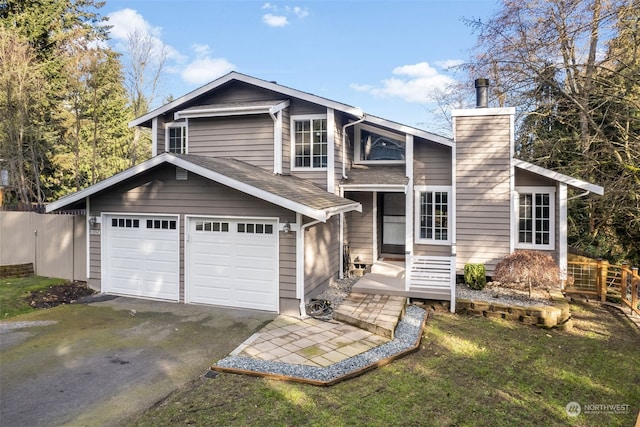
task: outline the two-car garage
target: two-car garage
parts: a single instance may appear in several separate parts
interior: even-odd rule
[[[185,216],[184,232],[184,302],[278,311],[278,225],[276,219]],[[180,301],[181,229],[180,216],[102,214],[102,283],[105,292],[117,294]]]

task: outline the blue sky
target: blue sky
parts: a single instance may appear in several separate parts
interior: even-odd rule
[[[448,65],[465,61],[475,43],[475,37],[461,18],[488,18],[497,6],[495,0],[347,1],[312,1],[300,2],[230,1],[108,0],[101,12],[110,18],[112,46],[121,52],[128,33],[136,29],[149,33],[158,44],[165,44],[168,54],[157,103],[168,95],[178,97],[232,70],[358,107],[367,113],[436,132],[430,112],[434,107],[429,98],[432,91],[462,77],[447,69]]]

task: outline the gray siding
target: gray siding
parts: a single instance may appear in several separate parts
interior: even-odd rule
[[[314,296],[322,292],[329,282],[337,278],[340,269],[339,246],[339,217],[335,216],[328,220],[327,223],[320,223],[307,229],[305,237],[305,301]]]
[[[88,282],[91,287],[97,290],[101,289],[101,235],[90,235],[89,241],[90,247],[90,256],[89,260],[90,278]],[[102,224],[96,224],[96,229],[100,229]]]
[[[419,139],[416,139],[414,146],[414,185],[452,185],[452,169],[451,148],[438,144]]]
[[[230,117],[199,119],[190,119],[188,127],[188,150],[189,154],[211,157],[231,157],[272,171],[274,164],[274,122],[268,114],[237,117]]]
[[[457,156],[456,172],[457,190],[457,271],[461,273],[465,263],[482,263],[486,265],[488,275],[492,275],[496,263],[510,252],[510,115],[496,116],[455,117],[455,136]]]
[[[288,234],[280,233],[279,256],[279,270],[281,287],[280,290],[280,298],[296,299],[296,234],[295,232],[291,232]],[[288,284],[287,286],[283,286],[283,284]]]
[[[184,233],[185,215],[238,216],[253,216],[278,218],[282,221],[296,222],[295,213],[291,211],[190,173],[187,181],[176,181],[175,176],[175,167],[166,165],[144,174],[111,189],[108,193],[91,199],[91,215],[98,216],[104,212],[175,214],[180,216],[180,300],[184,301]],[[295,269],[295,248],[291,249],[291,237],[281,235],[280,239],[288,249],[280,248],[280,272],[286,273],[280,279],[280,295],[295,295],[295,272],[291,274],[291,268]],[[99,236],[91,236],[91,269],[92,281],[100,278],[100,260],[101,254]]]
[[[159,116],[157,122],[157,153],[160,154],[166,151],[166,132],[164,118],[163,116]]]
[[[371,264],[373,260],[373,196],[371,192],[349,192],[344,195],[351,200],[362,203],[362,213],[353,211],[345,214],[345,220],[348,225],[348,241],[352,263],[358,257],[362,263]]]

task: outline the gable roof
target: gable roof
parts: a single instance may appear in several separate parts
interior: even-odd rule
[[[325,221],[337,213],[362,210],[361,204],[326,191],[309,181],[292,176],[276,175],[259,167],[231,158],[209,158],[184,154],[164,153],[78,192],[74,193],[47,205],[46,211],[51,212],[77,202],[163,164],[171,164],[178,167],[229,187],[317,220]]]
[[[355,107],[285,86],[246,75],[233,71],[166,104],[148,113],[129,122],[129,127],[140,126],[150,126],[152,119],[173,110],[177,111],[178,117],[187,117],[183,114],[193,109],[202,109],[208,107],[214,112],[228,111],[230,105],[226,104],[181,108],[185,104],[207,93],[232,81],[237,81],[249,84],[291,97],[324,106],[353,116],[359,119],[364,118],[366,122],[386,127],[393,130],[427,139],[448,146],[452,146],[454,140],[427,131],[364,113],[360,108]],[[264,102],[260,103],[263,108],[269,108],[275,103]],[[246,105],[238,105],[239,108],[252,108]]]
[[[557,172],[544,168],[522,160],[513,158],[512,160],[514,166],[520,169],[528,171],[568,185],[580,189],[600,195],[604,195],[604,188],[600,186]]]

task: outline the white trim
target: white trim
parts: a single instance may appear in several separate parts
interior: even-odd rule
[[[550,170],[544,168],[519,159],[512,159],[515,167],[537,174],[582,190],[589,191],[599,195],[604,195],[604,188],[600,186]]]
[[[451,230],[455,227],[451,217],[451,209],[452,201],[451,196],[452,186],[434,185],[414,185],[414,221],[415,225],[414,229],[415,243],[429,245],[451,245],[452,240]],[[422,192],[447,192],[447,209],[447,240],[441,240],[422,238],[420,236],[420,198]]]
[[[317,96],[270,82],[235,72],[231,72],[187,94],[182,96],[171,102],[129,122],[129,127],[141,125],[155,117],[163,114],[214,89],[234,80],[250,84],[316,104],[323,105],[359,117],[364,113],[358,108],[333,101]]]
[[[450,217],[449,221],[450,227],[449,234],[450,232],[451,256],[454,257],[457,255],[457,170],[457,145],[453,144],[451,151],[451,182],[452,182],[450,194],[450,198],[451,202],[449,208]],[[452,125],[454,136],[456,131],[456,121],[454,117]],[[456,270],[456,261],[454,258],[453,263],[454,274]]]
[[[335,119],[334,110],[330,108],[327,108],[327,182],[327,191],[335,194],[335,131],[336,133],[335,124]]]
[[[341,184],[340,187],[345,191],[364,191],[397,192],[407,192],[407,185],[401,184]]]
[[[344,217],[344,213],[340,213],[339,216],[339,247],[340,265],[339,278],[344,280],[344,225],[345,221]]]
[[[91,235],[90,231],[91,229],[90,225],[89,220],[91,216],[90,205],[90,198],[87,196],[85,199],[85,207],[86,235],[85,237],[86,241],[86,274],[87,280],[91,279],[91,241],[90,237]],[[102,224],[99,226],[102,227]]]
[[[361,123],[354,127],[354,164],[377,165],[402,165],[406,163],[407,152],[406,142],[407,136],[411,134],[404,134],[405,144],[405,160],[361,160],[361,133],[362,129],[367,131],[374,132],[380,135],[399,142],[402,143],[403,135],[372,126]]]
[[[47,212],[54,211],[112,186],[137,175],[163,163],[168,163],[232,188],[293,211],[323,222],[327,220],[331,215],[352,210],[361,210],[361,205],[356,202],[342,206],[324,209],[315,209],[305,205],[236,180],[211,170],[194,164],[170,153],[163,153],[125,171],[104,180],[99,183],[51,203],[46,208]]]
[[[513,220],[515,223],[515,249],[548,250],[555,250],[556,230],[556,187],[534,186],[517,186],[515,189],[515,214]],[[519,198],[520,194],[548,194],[550,206],[549,219],[549,244],[521,243],[519,241]],[[535,240],[535,215],[532,219],[533,227],[533,235],[532,240]]]
[[[155,157],[158,153],[158,117],[154,117],[152,120],[151,134],[152,138],[152,157]]]
[[[376,262],[378,258],[378,234],[377,223],[378,225],[377,216],[378,216],[377,209],[377,202],[378,196],[377,198],[378,192],[373,190],[372,195],[373,208],[372,206],[373,213],[372,228],[373,232],[372,253],[372,263]]]
[[[408,179],[405,194],[405,269],[411,265],[411,258],[413,254],[414,235],[413,230],[414,226],[413,205],[413,200],[414,200],[412,192],[413,186],[413,174],[414,136],[406,133],[405,156],[406,160],[405,173]],[[408,291],[411,283],[410,278],[410,274],[405,274],[405,290]]]
[[[274,113],[281,110],[289,105],[289,100],[275,104],[272,102],[256,105],[219,106],[205,105],[178,111],[174,113],[174,119],[176,120],[184,118],[201,118],[220,117],[241,115],[260,114]]]
[[[329,136],[328,119],[326,114],[311,114],[307,115],[294,115],[290,116],[290,148],[291,152],[290,159],[290,171],[324,171],[328,169],[328,167],[313,167],[313,137],[310,143],[311,151],[310,166],[306,167],[300,166],[301,167],[295,166],[296,156],[295,122],[300,121],[327,120],[327,151],[330,143],[328,141]],[[328,152],[327,154],[327,166],[329,161]],[[311,123],[311,131],[313,131],[313,123]]]
[[[559,213],[558,238],[559,242],[558,255],[561,280],[567,280],[568,264],[568,248],[567,237],[568,233],[567,224],[567,195],[568,193],[566,184],[560,183],[558,190]]]
[[[467,116],[486,116],[509,115],[515,115],[516,109],[513,107],[505,107],[503,108],[483,108],[461,109],[455,109],[451,111],[451,117]]]
[[[184,144],[183,150],[182,154],[188,154],[188,119],[182,121],[176,121],[165,123],[164,128],[165,126],[165,146],[164,152],[171,153],[169,150],[170,146],[170,129],[175,128],[182,128]]]

